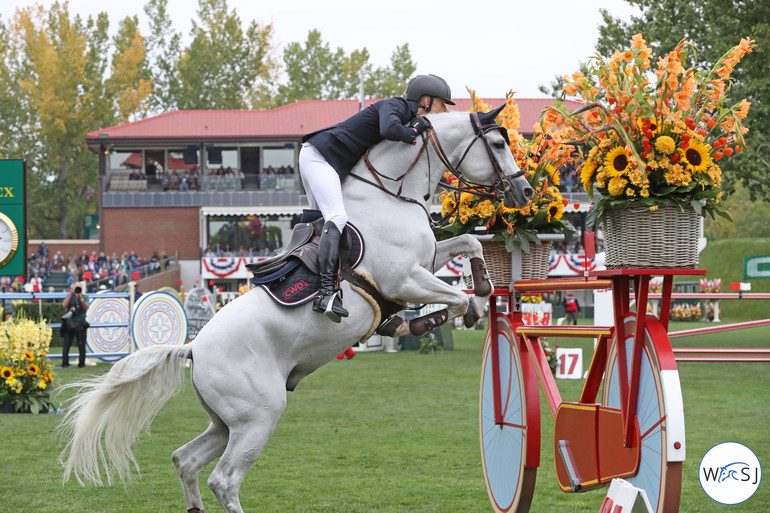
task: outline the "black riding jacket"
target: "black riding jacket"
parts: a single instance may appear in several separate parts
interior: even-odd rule
[[[304,136],[301,141],[314,145],[342,178],[346,177],[355,165],[369,148],[385,139],[410,143],[414,143],[416,136],[415,130],[405,125],[417,114],[418,104],[400,97],[396,97],[376,102],[344,121]]]

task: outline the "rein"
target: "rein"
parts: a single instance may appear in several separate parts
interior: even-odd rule
[[[408,175],[415,167],[425,153],[428,160],[428,175],[430,175],[430,157],[425,151],[430,142],[440,161],[458,181],[459,186],[443,185],[454,190],[458,198],[457,204],[459,205],[459,196],[461,192],[468,191],[478,196],[494,199],[502,198],[510,190],[510,184],[507,180],[524,175],[526,171],[520,170],[507,178],[489,143],[484,135],[493,130],[500,130],[508,142],[508,135],[504,128],[496,124],[482,125],[477,112],[472,112],[470,118],[476,135],[466,148],[456,166],[451,163],[439,140],[434,128],[430,125],[423,135],[423,144],[414,160],[403,174],[394,178],[389,177],[379,172],[370,161],[368,149],[364,155],[364,161],[367,168],[372,174],[376,182],[367,179],[354,173],[349,175],[380,190],[397,199],[418,205],[423,209],[431,224],[434,228],[441,225],[447,218],[452,217],[450,212],[439,222],[434,222],[429,211],[421,201],[402,195],[403,186]],[[479,139],[483,141],[491,162],[498,177],[497,181],[491,185],[481,185],[468,181],[458,169],[474,145]],[[387,188],[382,179],[399,182],[398,190],[394,193]],[[430,198],[430,193],[424,199]]]

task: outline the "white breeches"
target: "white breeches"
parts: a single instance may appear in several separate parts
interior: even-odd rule
[[[348,217],[344,207],[340,178],[336,171],[313,145],[309,143],[303,143],[299,156],[300,175],[307,195],[310,208],[320,210],[326,222],[332,221],[341,233],[348,220]]]

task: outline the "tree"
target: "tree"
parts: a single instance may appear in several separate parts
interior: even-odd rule
[[[410,54],[408,44],[398,47],[391,56],[391,67],[373,69],[369,61],[370,55],[366,48],[355,50],[348,55],[339,47],[333,51],[328,43],[323,41],[320,31],[316,29],[310,31],[304,44],[296,42],[290,43],[284,50],[283,58],[288,81],[277,88],[276,103],[280,105],[297,101],[311,99],[347,99],[359,97],[361,77],[364,76],[364,87],[365,95],[371,98],[396,96],[404,94],[407,82],[416,69]]]
[[[724,163],[723,169],[726,180],[731,176],[736,177],[727,184],[728,189],[738,180],[747,186],[752,199],[762,197],[770,199],[770,145],[767,141],[770,136],[770,49],[770,3],[751,0],[706,0],[696,3],[681,2],[677,0],[625,0],[641,9],[641,14],[626,23],[614,18],[606,10],[602,10],[603,19],[597,49],[602,55],[610,55],[617,49],[626,47],[634,34],[641,32],[656,55],[671,51],[683,37],[692,42],[697,50],[697,62],[687,64],[700,64],[709,67],[742,38],[748,37],[759,42],[753,53],[745,57],[733,73],[734,83],[728,97],[730,104],[746,98],[752,103],[745,123],[750,130],[746,137],[748,150]]]
[[[150,111],[157,114],[177,109],[176,97],[181,87],[178,66],[181,55],[181,37],[179,33],[173,30],[172,23],[167,11],[167,0],[149,0],[143,9],[149,20],[149,33],[145,39],[147,68],[152,78],[152,94],[150,98]]]
[[[176,100],[179,109],[244,109],[253,107],[252,102],[260,82],[268,81],[275,66],[270,56],[273,31],[272,25],[261,26],[253,21],[244,29],[235,9],[228,11],[226,0],[199,0],[198,20],[193,20],[192,39],[189,47],[184,50],[178,63],[180,85]]]
[[[133,18],[124,19],[113,43],[116,49],[108,77],[106,71],[111,46],[108,34],[109,27],[106,12],[84,21],[77,17],[71,20],[67,4],[55,2],[47,13],[40,6],[18,10],[7,28],[7,46],[4,62],[9,79],[0,83],[7,87],[2,94],[11,98],[13,105],[7,109],[16,142],[6,156],[27,159],[30,236],[44,238],[82,236],[84,215],[95,212],[98,159],[84,144],[85,133],[127,119],[141,109],[149,92],[148,79],[142,77],[144,48]]]
[[[404,95],[408,81],[415,71],[416,66],[412,60],[408,43],[396,48],[391,57],[391,68],[378,68],[372,75],[367,84],[366,92],[371,97],[378,97],[383,98]]]
[[[337,73],[342,67],[345,60],[344,52],[340,47],[333,52],[328,43],[323,42],[320,31],[314,29],[309,32],[304,46],[297,42],[289,43],[284,50],[283,59],[288,80],[286,84],[279,85],[276,100],[279,105],[310,99],[329,99],[338,97],[339,82],[336,78]],[[349,66],[348,75],[354,72]]]

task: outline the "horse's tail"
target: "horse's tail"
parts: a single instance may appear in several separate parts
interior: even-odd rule
[[[131,478],[131,467],[140,470],[131,450],[131,446],[141,431],[149,428],[150,423],[169,398],[179,391],[184,381],[186,363],[191,354],[191,345],[179,346],[155,346],[141,350],[116,363],[107,374],[68,385],[64,388],[77,388],[78,392],[68,405],[59,428],[66,440],[66,445],[60,456],[60,462],[64,467],[63,481],[67,482],[73,475],[82,486],[86,480],[102,487],[102,469],[106,475],[107,484],[112,484],[115,474],[122,482]]]

